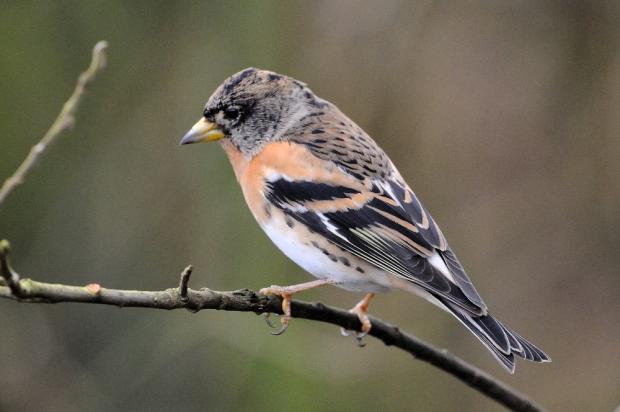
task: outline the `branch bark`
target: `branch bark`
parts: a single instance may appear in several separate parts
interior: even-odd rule
[[[252,312],[258,314],[273,313],[282,314],[281,301],[279,297],[263,295],[248,289],[243,289],[232,291],[216,291],[206,288],[195,290],[188,287],[192,269],[189,265],[181,275],[179,286],[161,291],[120,290],[104,288],[97,284],[91,284],[84,286],[73,286],[40,282],[29,279],[22,279],[11,267],[8,256],[10,251],[9,243],[4,239],[0,244],[0,298],[8,299],[24,303],[55,303],[68,302],[101,304],[122,307],[136,307],[156,309],[186,309],[192,312],[210,309],[229,311]],[[378,339],[388,346],[394,346],[407,352],[417,359],[428,363],[454,376],[481,393],[514,411],[536,412],[545,410],[519,392],[486,373],[444,350],[439,349],[411,335],[401,331],[398,327],[371,316],[372,328],[369,335]],[[321,303],[312,303],[292,301],[292,317],[313,320],[340,326],[348,330],[361,331],[361,325],[357,316],[342,309],[327,306]]]
[[[0,189],[0,206],[14,189],[24,182],[29,171],[34,167],[48,147],[64,132],[72,127],[75,122],[75,115],[87,86],[93,81],[98,73],[105,68],[106,62],[106,56],[105,52],[109,44],[104,41],[100,41],[94,47],[92,53],[92,59],[88,69],[81,74],[78,79],[74,91],[70,97],[65,103],[61,111],[51,126],[40,141],[36,145],[32,147],[28,155],[16,170],[13,175],[6,179]]]

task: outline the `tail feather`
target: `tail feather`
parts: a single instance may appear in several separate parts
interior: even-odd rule
[[[551,358],[543,351],[517,333],[511,330],[510,332],[520,341],[523,346],[524,352],[527,351],[529,356],[521,356],[524,358],[536,362],[551,362]]]
[[[515,366],[514,355],[516,355],[527,360],[535,362],[550,362],[551,358],[540,349],[517,333],[506,327],[492,316],[489,314],[481,316],[472,314],[453,304],[451,302],[439,299],[444,307],[475,335],[494,356],[509,373],[514,373]]]

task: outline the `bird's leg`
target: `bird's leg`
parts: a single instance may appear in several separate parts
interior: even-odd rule
[[[354,306],[349,312],[357,315],[362,325],[362,333],[355,333],[355,336],[358,341],[358,346],[364,346],[361,340],[364,336],[370,332],[372,325],[369,318],[367,314],[369,305],[371,301],[375,295],[374,293],[367,293],[365,297]],[[343,328],[341,328],[341,333],[343,336],[347,336],[350,334]]]
[[[281,318],[281,322],[282,326],[280,330],[271,334],[280,335],[287,329],[291,316],[291,301],[292,295],[303,291],[315,288],[320,286],[338,283],[331,279],[320,279],[299,284],[287,286],[283,286],[273,285],[269,287],[260,289],[259,293],[266,295],[276,295],[282,297],[282,309],[283,315]],[[273,326],[269,320],[269,312],[265,316],[266,321],[269,326]]]
[[[369,305],[375,295],[374,293],[369,293],[349,311],[352,313],[355,313],[358,317],[362,325],[362,331],[365,335],[370,332],[372,325],[367,314]]]

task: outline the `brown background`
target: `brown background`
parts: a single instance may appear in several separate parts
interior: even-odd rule
[[[190,262],[197,267],[192,285],[224,289],[294,283],[311,279],[274,248],[249,215],[223,151],[216,146],[178,147],[180,137],[198,118],[209,94],[225,77],[249,65],[271,69],[305,80],[317,94],[337,104],[380,143],[436,218],[495,315],[549,352],[555,362],[543,366],[519,362],[516,375],[508,377],[473,337],[452,318],[416,297],[398,293],[378,297],[372,312],[496,375],[553,410],[612,410],[620,404],[620,261],[618,253],[620,214],[620,7],[616,1],[479,1],[197,2],[3,2],[0,14],[0,179],[9,175],[48,127],[72,89],[77,74],[87,65],[92,44],[103,38],[110,42],[109,67],[87,95],[75,129],[60,141],[0,210],[0,235],[13,241],[15,268],[25,276],[51,282],[84,284],[96,281],[116,288],[159,289],[173,286],[181,269]],[[286,335],[274,339],[260,318],[246,314],[203,312],[198,314],[80,305],[21,305],[0,301],[0,410],[155,410],[501,410],[497,405],[447,375],[370,339],[363,350],[328,325],[295,320]],[[302,296],[347,308],[360,296],[329,287]]]

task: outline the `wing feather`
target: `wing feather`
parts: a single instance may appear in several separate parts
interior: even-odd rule
[[[320,233],[336,245],[380,268],[409,281],[452,302],[470,313],[478,315],[486,314],[486,307],[454,254],[448,246],[439,228],[411,190],[405,185],[393,180],[376,181],[368,188],[369,194],[360,202],[342,202],[356,196],[360,196],[359,185],[355,189],[341,185],[331,185],[326,182],[294,181],[279,175],[278,180],[267,182],[264,196],[291,217],[304,224],[313,231]],[[343,208],[325,208],[325,202],[348,206]],[[313,208],[318,201],[324,206],[319,209]],[[437,267],[437,255],[444,264]]]

